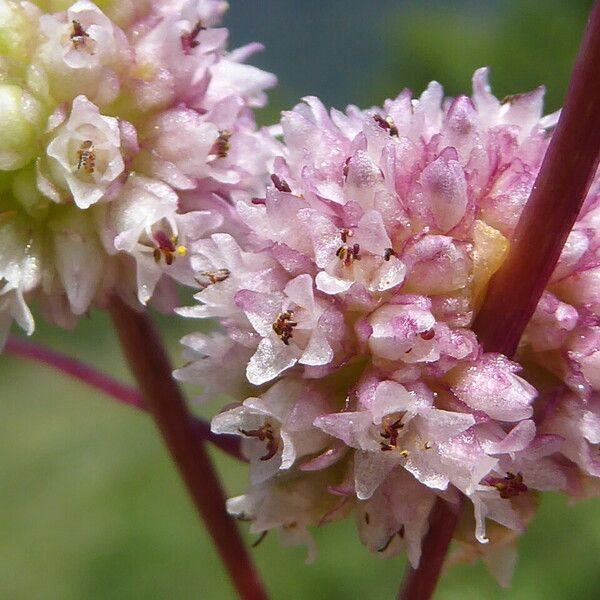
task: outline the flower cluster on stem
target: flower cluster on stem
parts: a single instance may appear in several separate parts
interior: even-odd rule
[[[434,81],[417,99],[407,89],[381,107],[327,111],[313,96],[283,115],[280,126],[283,141],[265,196],[237,200],[229,228],[196,242],[190,251],[193,268],[202,275],[197,306],[177,311],[186,316],[216,319],[222,327],[209,334],[192,334],[184,339],[189,364],[176,372],[177,377],[203,385],[203,398],[225,392],[238,401],[213,418],[213,432],[239,435],[250,462],[250,486],[245,495],[229,500],[230,512],[251,523],[251,531],[259,534],[277,528],[285,543],[307,543],[314,555],[309,527],[354,515],[362,542],[378,555],[391,556],[405,549],[413,566],[418,565],[432,507],[440,498],[462,514],[456,536],[475,552],[483,555],[502,584],[509,583],[514,547],[504,541],[522,532],[535,511],[537,492],[560,489],[579,496],[594,476],[590,450],[584,459],[581,446],[596,444],[597,426],[586,435],[581,430],[593,404],[581,409],[579,420],[561,417],[570,406],[555,378],[565,377],[564,365],[546,354],[544,344],[568,357],[572,375],[582,377],[581,361],[593,364],[595,348],[591,334],[568,336],[578,326],[592,326],[590,313],[558,299],[552,286],[543,298],[516,359],[484,351],[471,327],[491,278],[507,258],[510,242],[546,152],[558,115],[542,116],[543,87],[499,101],[491,93],[484,68],[473,75],[473,94],[445,100],[441,86]],[[555,272],[556,282],[593,267],[593,212],[598,196],[594,188]],[[568,338],[580,348],[578,356],[558,349]],[[582,288],[566,280],[564,289],[576,294]],[[218,368],[225,363],[229,376],[224,383]]]
[[[14,319],[30,334],[35,326],[28,304],[35,298],[44,317],[62,326],[70,326],[93,306],[105,307],[111,294],[116,293],[132,305],[144,305],[153,299],[156,306],[167,311],[177,304],[174,285],[195,283],[187,250],[190,243],[226,221],[231,201],[255,194],[266,175],[268,162],[276,144],[267,132],[256,128],[251,108],[265,104],[265,89],[275,84],[275,77],[242,62],[261,47],[256,43],[227,53],[227,29],[217,27],[227,3],[217,0],[170,0],[163,2],[102,2],[102,8],[88,0],[71,3],[5,1],[0,12],[0,121],[4,130],[0,144],[0,347]]]

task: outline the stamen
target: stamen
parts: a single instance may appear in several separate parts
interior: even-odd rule
[[[433,339],[435,336],[435,332],[433,329],[429,329],[429,330],[422,332],[419,334],[422,339],[427,341]]]
[[[293,336],[293,328],[297,326],[297,322],[293,320],[294,312],[289,310],[279,314],[276,320],[273,324],[273,329],[283,342],[285,345],[289,345],[289,341]]]
[[[159,263],[163,257],[168,266],[172,265],[177,256],[185,256],[187,253],[187,247],[183,245],[178,245],[178,237],[175,235],[168,237],[164,231],[160,230],[153,233],[154,242],[158,245],[153,251],[154,262]]]
[[[354,235],[352,230],[348,228],[343,228],[340,230],[340,234],[342,241],[342,242],[347,243],[349,237],[351,237]]]
[[[343,244],[336,252],[336,256],[342,261],[345,266],[351,266],[354,261],[361,259],[360,254],[360,244],[354,244],[351,248],[348,244]]]
[[[385,261],[389,261],[390,260],[392,256],[397,256],[396,253],[393,248],[386,248],[384,252],[384,256],[383,257]]]
[[[344,180],[347,179],[349,171],[349,163],[351,159],[351,157],[348,157],[345,161],[342,170]]]
[[[271,179],[276,189],[281,192],[286,192],[291,193],[291,189],[287,181],[281,178],[277,174],[272,174]]]
[[[508,471],[505,478],[490,477],[485,480],[487,484],[497,489],[500,493],[500,497],[503,499],[509,499],[517,496],[521,493],[528,492],[528,487],[523,482],[523,477],[521,473],[514,474]]]
[[[201,31],[206,30],[206,27],[204,27],[200,19],[189,33],[185,33],[181,35],[181,40],[184,51],[188,52],[196,47],[201,43],[195,39]]]
[[[226,158],[231,148],[229,141],[232,136],[231,132],[225,130],[219,131],[219,135],[215,144],[215,152],[219,158]]]
[[[381,450],[384,451],[389,451],[396,448],[399,435],[399,431],[405,426],[402,422],[402,416],[397,418],[391,417],[393,418],[387,417],[383,419],[383,428],[379,435],[386,441],[380,442]]]
[[[93,142],[90,140],[85,140],[81,145],[77,153],[78,159],[77,170],[79,170],[83,167],[85,174],[93,174],[95,169],[95,163],[96,157],[93,148]]]
[[[248,437],[254,437],[262,442],[266,441],[266,445],[267,453],[259,459],[262,461],[266,461],[271,459],[277,452],[279,448],[279,442],[275,437],[273,430],[270,423],[265,423],[263,426],[255,430],[247,430],[239,429],[240,433]]]
[[[206,271],[202,272],[198,275],[196,279],[203,289],[207,288],[211,285],[222,282],[228,279],[231,273],[228,269],[219,269],[215,271]],[[204,277],[204,280],[200,279]]]
[[[399,134],[399,132],[392,117],[388,115],[385,118],[378,114],[376,114],[373,118],[378,125],[383,129],[388,131],[390,136],[395,136],[396,138]]]
[[[82,26],[77,20],[72,20],[72,32],[70,36],[73,45],[76,49],[86,44],[86,38],[89,38],[89,35]]]

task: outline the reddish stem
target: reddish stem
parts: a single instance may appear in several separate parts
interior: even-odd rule
[[[159,336],[150,319],[145,313],[137,312],[116,297],[109,308],[127,360],[167,447],[191,496],[197,510],[209,532],[241,598],[245,600],[266,600],[267,597],[235,523],[225,511],[225,496],[218,478],[203,443],[198,441],[192,423],[192,417],[188,410],[180,388],[172,377],[172,368]]]
[[[140,409],[145,409],[144,401],[140,393],[133,387],[120,382],[84,363],[54,350],[22,338],[11,336],[7,341],[4,351],[9,354],[21,357],[53,368],[87,385],[108,395],[122,403]]]
[[[143,410],[147,410],[142,396],[137,389],[121,382],[98,370],[78,360],[41,345],[22,338],[11,336],[5,344],[4,352],[51,367],[113,398],[126,405]],[[226,453],[239,460],[247,461],[241,452],[240,441],[237,436],[219,435],[212,433],[209,423],[199,418],[193,418],[193,425],[198,441],[204,440],[209,441]]]
[[[491,280],[487,295],[474,324],[474,328],[484,349],[510,356],[514,354],[522,334],[535,309],[560,256],[562,249],[579,213],[598,166],[600,155],[600,2],[595,3],[574,69],[564,108],[529,199],[518,223],[506,262]]]
[[[431,512],[429,519],[429,530],[423,541],[419,567],[415,569],[409,567],[398,595],[398,600],[419,600],[431,598],[436,587],[443,563],[459,518],[460,506],[453,507],[447,502],[438,498]]]
[[[575,222],[598,166],[600,153],[600,0],[594,5],[575,65],[564,108],[530,196],[517,226],[507,260],[492,279],[482,307],[474,323],[473,328],[485,350],[512,356],[558,261],[562,249]],[[457,521],[457,516],[452,513],[445,501],[438,498],[431,514],[429,531],[424,540],[421,561],[416,570],[409,567],[398,600],[429,600],[434,592]]]

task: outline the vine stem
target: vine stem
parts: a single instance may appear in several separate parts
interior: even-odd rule
[[[110,312],[125,355],[155,422],[199,513],[217,548],[241,599],[246,600],[266,600],[267,596],[235,523],[225,511],[225,497],[219,480],[203,443],[198,441],[192,422],[192,417],[188,410],[180,388],[172,377],[172,368],[160,338],[150,318],[144,313],[135,311],[118,298],[114,298],[110,307]]]
[[[123,383],[85,363],[57,351],[23,338],[10,336],[4,348],[4,353],[32,361],[50,367],[107,395],[121,403],[137,409],[146,411],[147,407],[141,394],[135,387]],[[208,423],[202,419],[193,416],[192,425],[198,441],[207,440],[237,460],[248,461],[242,454],[238,436],[218,435],[212,432]]]
[[[482,306],[474,322],[473,329],[485,350],[512,356],[558,261],[563,247],[580,211],[598,166],[600,153],[600,0],[594,4],[574,68],[565,103],[556,129],[545,156],[531,194],[516,228],[507,259],[492,279]],[[424,540],[421,559],[417,570],[409,567],[398,595],[398,600],[431,600],[459,517],[446,502],[438,498],[431,513],[429,530]]]

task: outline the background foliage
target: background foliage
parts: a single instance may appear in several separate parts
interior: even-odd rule
[[[156,435],[151,420],[40,368],[1,356],[0,449],[0,598],[8,600],[192,599],[225,600],[235,597]],[[433,78],[443,83],[449,95],[470,90],[470,75],[478,66],[491,65],[494,90],[499,97],[546,83],[549,111],[560,106],[591,0],[486,0],[472,1],[330,0],[232,0],[228,24],[234,46],[256,39],[265,42],[268,50],[253,62],[279,74],[281,86],[260,118],[266,124],[277,118],[277,111],[296,103],[301,95],[314,94],[339,108],[350,102],[365,106],[378,103],[407,86],[418,92]],[[481,566],[452,568],[444,579],[436,600],[548,600],[587,600],[600,596],[600,500],[588,500],[569,508],[561,497],[545,496],[539,515],[521,542],[521,557],[511,592],[500,590]],[[357,541],[353,523],[345,522],[316,532],[320,553],[317,564],[305,567],[302,549],[281,550],[276,536],[269,536],[254,552],[274,599],[325,598],[329,599],[392,598],[405,564],[399,559],[385,562],[368,554]],[[39,323],[38,339],[126,378],[127,374],[106,315],[94,314],[67,335]],[[245,469],[215,451],[229,494],[241,493],[245,482]],[[160,320],[177,363],[177,338],[198,326],[193,322],[168,322]],[[200,410],[210,415],[211,406]]]

